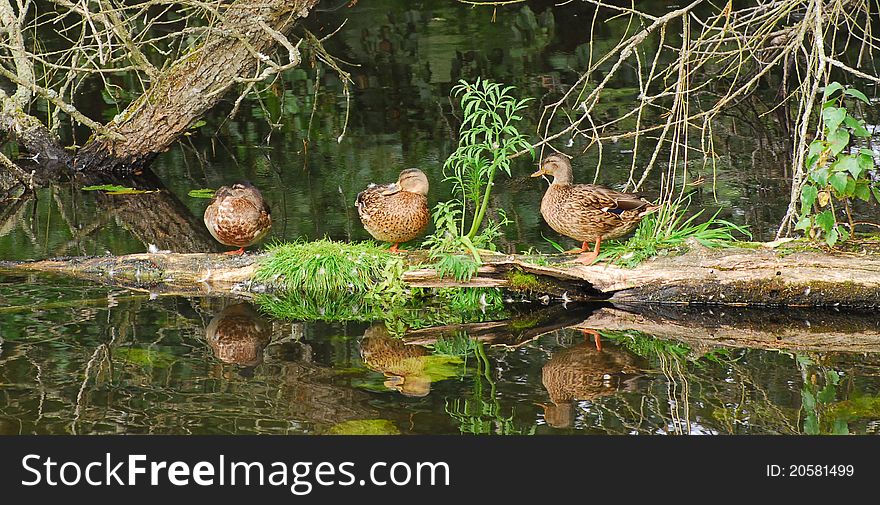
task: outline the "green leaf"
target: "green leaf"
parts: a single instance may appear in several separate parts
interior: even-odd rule
[[[804,433],[810,435],[816,435],[820,434],[819,427],[818,419],[814,413],[811,413],[806,416],[804,423]]]
[[[849,178],[847,174],[843,172],[836,172],[830,177],[829,182],[831,186],[841,194],[845,194],[845,190],[847,186],[847,182]]]
[[[795,227],[795,230],[805,231],[812,227],[812,222],[810,218],[806,216],[800,218]]]
[[[848,425],[846,421],[842,419],[836,419],[833,424],[832,431],[832,435],[848,435],[849,433]]]
[[[822,230],[826,232],[830,232],[835,225],[836,221],[833,213],[829,210],[825,210],[816,216],[816,223]]]
[[[842,122],[844,121],[847,116],[847,112],[845,108],[831,107],[827,107],[822,112],[822,118],[826,129],[830,134],[837,130]]]
[[[855,98],[869,105],[870,105],[870,101],[866,95],[862,92],[853,88],[849,88],[844,91],[845,95]]]
[[[844,155],[839,157],[835,163],[833,169],[839,171],[848,171],[854,179],[857,179],[863,171],[863,169],[858,159],[855,155]]]
[[[837,228],[833,228],[827,233],[826,238],[826,243],[829,247],[833,247],[837,243],[839,238],[839,234]]]
[[[811,142],[809,146],[808,155],[811,156],[815,156],[821,153],[825,148],[825,144],[822,140],[818,140],[818,139]]]
[[[855,195],[856,185],[856,181],[853,179],[848,177],[847,180],[845,189],[843,192],[844,196],[851,197]]]
[[[195,189],[191,190],[187,193],[189,197],[198,198],[213,198],[215,190],[208,188],[202,189]]]
[[[808,209],[812,207],[816,199],[818,194],[818,190],[814,186],[810,185],[806,185],[802,188],[801,195],[801,200],[803,208]]]
[[[107,184],[101,185],[86,186],[79,189],[85,191],[102,191],[109,195],[122,195],[143,194],[156,192],[159,190],[147,190],[137,189],[118,185]]]
[[[873,186],[872,185],[871,190],[877,202],[880,203],[880,188]]]
[[[824,90],[823,96],[823,100],[827,100],[833,96],[836,92],[844,89],[844,86],[838,82],[835,81],[826,86]]]
[[[862,200],[867,202],[870,200],[871,194],[870,187],[866,181],[859,181],[856,185],[854,192],[854,196]]]
[[[847,241],[850,237],[850,233],[845,229],[842,227],[837,227],[836,230],[838,231],[839,235],[839,240],[843,242]]]
[[[860,137],[868,137],[872,134],[865,128],[863,120],[858,120],[849,115],[848,114],[844,120],[845,125],[853,130],[853,135]]]
[[[857,156],[857,160],[862,171],[868,171],[874,167],[874,160],[872,154],[867,154],[863,152],[865,150],[861,150],[859,155]]]
[[[828,135],[829,148],[830,148],[832,155],[836,156],[845,149],[846,149],[850,141],[850,136],[849,132],[843,129],[837,129]]]
[[[824,167],[814,171],[810,175],[810,179],[817,183],[821,187],[828,185],[829,169]]]
[[[806,389],[801,390],[802,401],[802,405],[805,411],[814,411],[816,407],[816,401],[813,395],[810,391]]]
[[[819,403],[831,403],[835,399],[836,393],[834,386],[832,384],[828,384],[817,394],[816,398]]]

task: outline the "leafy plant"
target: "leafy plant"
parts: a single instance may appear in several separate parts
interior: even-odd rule
[[[806,160],[807,180],[801,189],[800,198],[801,203],[800,216],[795,229],[804,231],[812,238],[824,237],[825,243],[832,247],[839,241],[845,241],[852,235],[854,225],[850,204],[854,197],[869,202],[872,198],[880,203],[880,186],[870,178],[870,171],[874,166],[872,150],[863,149],[853,152],[853,139],[871,137],[864,120],[856,118],[845,105],[860,102],[870,105],[868,98],[859,90],[848,88],[834,81],[825,88],[821,115],[822,135],[810,144]],[[842,202],[847,221],[845,228],[837,219],[839,208],[835,209],[835,202]]]
[[[622,266],[632,267],[662,251],[682,247],[690,239],[695,240],[705,247],[712,248],[731,247],[736,240],[734,232],[752,238],[746,227],[737,225],[718,217],[720,210],[707,220],[700,223],[696,221],[703,214],[702,210],[686,218],[687,204],[680,201],[662,206],[658,211],[645,217],[641,222],[632,237],[625,242],[609,241],[599,258],[611,259]]]
[[[511,176],[510,155],[525,148],[534,154],[526,137],[516,129],[515,123],[523,118],[518,114],[528,105],[529,98],[518,100],[510,94],[515,88],[479,78],[474,84],[463,80],[451,90],[454,96],[459,96],[463,114],[458,146],[444,164],[445,181],[452,181],[454,198],[436,205],[433,215],[436,232],[424,242],[431,250],[431,258],[445,260],[444,256],[465,251],[471,254],[478,267],[480,263],[479,248],[494,250],[493,242],[500,234],[501,227],[508,223],[502,210],[498,212],[501,218],[497,221],[489,220],[489,224],[483,227],[494,182],[499,171]]]

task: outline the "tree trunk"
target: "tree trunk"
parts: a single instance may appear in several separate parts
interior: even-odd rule
[[[257,2],[250,0],[238,0],[228,6],[224,12],[224,23],[199,47],[180,59],[154,82],[148,90],[107,126],[109,130],[122,135],[124,140],[115,140],[105,137],[96,136],[76,155],[75,166],[77,170],[110,170],[130,173],[140,171],[159,153],[164,151],[199,118],[221,100],[227,92],[244,80],[257,79],[258,62],[279,42],[279,38],[291,30],[297,20],[306,17],[318,0],[268,0]]]

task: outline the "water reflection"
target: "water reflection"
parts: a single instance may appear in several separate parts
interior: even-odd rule
[[[628,350],[612,347],[599,348],[591,332],[584,332],[589,341],[555,352],[542,368],[542,382],[550,397],[551,404],[543,404],[545,421],[554,428],[567,428],[573,425],[575,413],[575,403],[584,400],[590,401],[614,394],[621,390],[635,391],[636,387],[635,380],[641,369],[638,364],[638,357]]]
[[[371,369],[383,373],[387,378],[383,384],[389,389],[395,390],[406,396],[415,397],[423,397],[429,394],[431,389],[431,378],[427,370],[428,358],[430,353],[426,348],[416,345],[408,345],[398,338],[391,336],[386,327],[385,323],[377,323],[367,329],[360,343],[360,351],[365,364]]]
[[[739,311],[734,315],[709,314],[707,308],[661,313],[575,305],[516,309],[514,319],[412,331],[402,339],[390,334],[384,324],[275,322],[238,301],[166,296],[156,298],[73,281],[42,282],[0,276],[0,430],[4,433],[294,433],[358,432],[535,434],[550,433],[876,433],[880,423],[880,337],[875,317],[841,312]],[[230,373],[214,365],[219,361],[242,367],[247,373]],[[715,340],[700,348],[694,334],[715,335]],[[601,333],[601,350],[582,327]]]
[[[227,363],[232,363],[247,367],[254,367],[263,362],[263,350],[269,343],[271,339],[270,327],[249,303],[238,303],[226,307],[211,320],[206,329],[206,338],[218,359]]]

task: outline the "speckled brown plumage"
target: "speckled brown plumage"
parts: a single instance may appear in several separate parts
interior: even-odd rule
[[[263,358],[263,349],[269,344],[271,337],[270,329],[266,323],[250,305],[245,303],[240,303],[228,306],[224,309],[211,320],[206,329],[206,338],[213,350],[216,357],[222,361],[247,366],[254,366],[260,364]]]
[[[358,194],[355,202],[359,216],[366,230],[377,240],[391,243],[395,245],[415,239],[423,233],[427,227],[430,219],[430,214],[427,203],[428,181],[424,173],[416,169],[409,169],[401,172],[398,182],[384,185],[371,185],[365,190]]]
[[[573,402],[581,400],[593,400],[616,393],[639,373],[637,358],[626,350],[606,347],[599,351],[589,342],[559,351],[555,352],[542,368],[542,382],[550,397],[552,404],[545,406],[545,419],[550,426],[563,427],[571,426],[573,419]]]
[[[360,343],[361,355],[364,362],[370,369],[383,373],[387,378],[384,384],[390,389],[394,389],[407,396],[423,397],[430,392],[431,381],[429,376],[425,373],[426,358],[431,353],[423,347],[414,345],[407,345],[401,340],[390,335],[384,323],[378,323],[367,329]]]
[[[573,184],[572,168],[568,158],[560,154],[551,154],[542,161],[540,169],[531,176],[551,175],[554,179],[542,198],[541,207],[542,216],[551,228],[560,234],[576,239],[584,244],[578,252],[585,252],[588,243],[596,243],[594,254],[590,255],[590,261],[594,260],[602,240],[618,238],[631,232],[646,215],[660,208],[635,194],[619,192],[603,186],[587,184]]]
[[[271,219],[270,210],[258,189],[246,182],[220,187],[204,212],[204,221],[211,235],[222,244],[241,248],[249,246],[261,240],[271,230]]]

